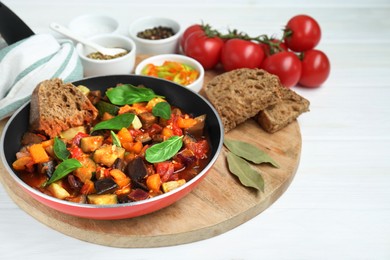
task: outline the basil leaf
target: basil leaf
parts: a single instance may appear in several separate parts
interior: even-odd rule
[[[121,105],[132,104],[140,102],[146,102],[156,97],[161,97],[157,95],[156,95],[152,89],[148,88],[140,87],[136,87],[130,84],[124,84],[110,89],[106,91],[106,94],[112,104],[117,105]]]
[[[236,155],[231,152],[228,152],[227,157],[228,165],[230,172],[237,176],[242,184],[245,186],[254,188],[258,190],[264,191],[264,181],[261,175],[258,171],[251,167],[251,165],[245,160]]]
[[[153,107],[152,112],[154,116],[156,116],[160,117],[164,119],[170,119],[171,117],[171,107],[169,103],[165,102],[159,102]]]
[[[236,155],[239,156],[256,164],[266,163],[270,163],[271,164],[275,167],[279,168],[279,165],[265,152],[261,150],[255,146],[249,143],[243,142],[244,141],[229,140],[225,138],[224,141],[224,145],[232,152]]]
[[[181,148],[183,143],[182,140],[183,137],[175,136],[171,137],[165,141],[154,145],[149,148],[145,151],[145,158],[148,162],[152,163],[156,163],[165,161],[173,157]]]
[[[70,156],[70,152],[68,151],[65,143],[56,136],[54,139],[54,145],[53,150],[54,148],[54,153],[58,159],[59,159],[62,161],[66,160]]]
[[[131,113],[126,113],[117,116],[113,118],[99,123],[94,126],[93,131],[102,130],[102,129],[109,130],[119,130],[123,128],[123,127],[128,128],[132,123],[134,119],[135,115]]]
[[[45,183],[45,186],[50,184],[63,178],[69,174],[71,172],[81,167],[82,165],[77,159],[71,158],[72,159],[67,159],[58,165],[53,174],[49,180],[49,181]]]
[[[111,135],[114,146],[115,145],[119,147],[121,147],[121,143],[117,135],[111,130]]]

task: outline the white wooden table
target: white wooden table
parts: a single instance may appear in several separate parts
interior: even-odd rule
[[[100,0],[86,1],[72,0],[60,1],[38,0],[7,0],[2,1],[22,18],[35,32],[50,32],[48,25],[53,21],[66,24],[75,16],[91,12],[107,13],[116,17],[121,23],[120,33],[125,34],[128,24],[138,17],[146,15],[159,15],[170,16],[180,21],[185,26],[203,21],[219,29],[236,28],[252,35],[265,34],[281,35],[281,29],[291,16],[302,13],[308,14],[316,18],[322,27],[323,37],[318,48],[327,53],[332,63],[331,75],[326,84],[317,89],[293,88],[311,101],[311,112],[301,116],[299,120],[302,134],[303,146],[300,165],[296,176],[288,190],[268,209],[253,219],[234,229],[216,237],[193,243],[171,247],[140,249],[127,249],[111,248],[88,243],[66,236],[45,226],[21,210],[9,197],[4,188],[0,186],[0,259],[214,259],[390,259],[390,22],[390,0],[344,0],[316,1],[312,0],[236,1],[232,0],[218,1],[146,0],[142,1]]]

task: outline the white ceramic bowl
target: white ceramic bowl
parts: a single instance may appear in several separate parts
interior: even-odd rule
[[[119,24],[117,20],[110,16],[105,15],[101,14],[85,14],[72,19],[68,25],[69,29],[84,37],[88,38],[99,34],[116,33],[119,28]]]
[[[129,38],[124,36],[113,34],[103,34],[99,35],[95,35],[89,39],[105,47],[116,47],[123,48],[130,51],[129,53],[121,57],[116,58],[107,60],[99,60],[86,57],[89,54],[97,51],[80,43],[77,44],[76,48],[81,60],[84,70],[84,77],[97,76],[107,75],[114,74],[131,74],[134,70],[136,54],[136,46],[134,42]]]
[[[161,54],[178,53],[179,49],[179,39],[181,35],[182,30],[180,24],[174,20],[169,18],[159,17],[149,17],[140,18],[131,23],[129,27],[129,36],[133,39],[137,46],[138,53],[143,54]],[[156,40],[144,39],[137,36],[138,33],[143,31],[147,29],[151,29],[159,26],[170,27],[175,33],[174,35],[168,38]]]
[[[204,80],[204,69],[200,63],[194,59],[191,58],[183,55],[177,54],[160,54],[162,55],[158,55],[147,58],[140,62],[137,66],[135,70],[135,74],[139,75],[143,75],[142,72],[143,68],[148,64],[161,65],[166,61],[172,61],[179,62],[183,64],[186,64],[194,68],[199,72],[199,76],[198,77],[194,82],[188,85],[183,87],[187,88],[195,92],[199,92],[202,89]]]

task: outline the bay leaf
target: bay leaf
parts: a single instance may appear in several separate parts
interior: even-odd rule
[[[231,152],[228,152],[227,155],[228,169],[229,167],[230,172],[237,176],[242,184],[247,187],[251,187],[261,191],[264,191],[264,181],[260,173],[256,170],[245,160]]]
[[[238,156],[243,158],[256,164],[267,163],[269,163],[274,166],[274,167],[279,168],[279,166],[277,162],[270,157],[267,153],[255,146],[249,143],[241,141],[234,140],[230,140],[225,138],[224,141],[224,145],[233,153]]]

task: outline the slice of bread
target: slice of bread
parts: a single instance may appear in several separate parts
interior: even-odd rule
[[[73,127],[91,123],[98,116],[98,111],[84,94],[72,84],[69,83],[65,84],[61,79],[55,78],[57,79],[46,80],[40,83],[34,90],[32,94],[30,108],[30,116],[29,121],[31,130],[45,134],[52,138],[58,135],[63,131]]]
[[[309,111],[309,101],[292,90],[281,86],[280,89],[281,97],[281,101],[274,105],[272,105],[261,111],[259,113],[256,117],[258,122],[263,129],[269,133],[273,133],[285,127],[296,119],[300,115],[305,112]]]
[[[216,109],[220,116],[223,124],[225,133],[231,130],[248,119],[254,117],[262,110],[280,101],[280,82],[278,77],[260,69],[238,69],[226,72],[215,77],[205,85],[205,94],[209,100]]]

